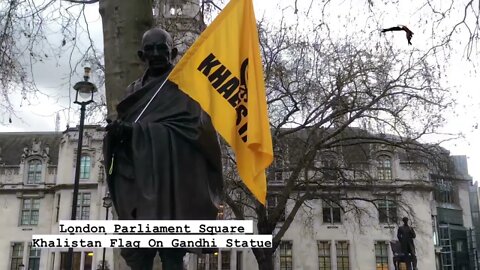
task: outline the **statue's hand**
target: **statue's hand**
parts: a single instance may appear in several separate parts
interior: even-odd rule
[[[127,122],[119,120],[116,120],[112,122],[109,122],[105,129],[106,129],[109,135],[114,137],[122,141],[126,141],[130,140],[132,136],[133,128],[132,123]]]

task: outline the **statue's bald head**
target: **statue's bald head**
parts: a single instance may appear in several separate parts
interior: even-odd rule
[[[146,31],[143,36],[142,39],[142,46],[143,48],[146,44],[159,43],[164,43],[168,44],[172,49],[173,47],[173,40],[170,34],[166,31],[160,28],[153,28],[151,29]]]
[[[142,48],[138,51],[138,55],[142,61],[144,61],[148,66],[150,72],[154,74],[151,75],[158,75],[162,74],[172,65],[173,61],[177,55],[177,49],[173,45],[173,40],[170,34],[166,31],[160,28],[152,28],[144,33],[142,40]]]

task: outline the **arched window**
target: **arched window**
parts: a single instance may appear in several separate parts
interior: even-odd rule
[[[30,160],[27,165],[27,184],[37,184],[41,182],[42,170],[42,163],[41,161],[37,159],[32,159],[34,160]]]
[[[382,155],[377,158],[377,176],[379,180],[392,180],[392,164],[391,157],[387,155]]]
[[[90,177],[91,160],[90,156],[86,155],[84,155],[81,157],[80,166],[80,179],[89,179]]]

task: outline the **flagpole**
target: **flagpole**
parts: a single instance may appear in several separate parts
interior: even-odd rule
[[[150,104],[160,91],[166,82],[168,78],[168,75],[167,77],[160,86],[154,94],[146,105],[140,113],[139,115],[134,122],[134,123],[138,122],[138,121]]]

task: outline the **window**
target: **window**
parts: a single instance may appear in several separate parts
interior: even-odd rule
[[[439,179],[435,181],[435,199],[437,202],[444,203],[455,203],[454,196],[454,188],[451,181],[445,180],[443,179]]]
[[[278,184],[284,182],[284,177],[285,177],[284,173],[286,169],[286,163],[284,157],[287,155],[285,150],[280,149],[277,145],[274,150],[275,156],[271,167],[270,168],[270,177],[269,182]]]
[[[274,162],[274,176],[272,182],[281,183],[285,182],[284,181],[284,177],[283,173],[284,169],[284,163],[282,159],[281,158],[277,158]]]
[[[10,270],[15,270],[19,269],[21,264],[22,264],[23,258],[23,250],[24,248],[23,243],[13,243],[12,248],[10,267]]]
[[[37,159],[33,159],[28,162],[27,180],[27,184],[37,184],[41,182],[42,168],[42,163],[41,161]]]
[[[325,223],[332,224],[341,223],[341,210],[337,203],[332,201],[328,202],[329,201],[323,201],[323,206],[322,210],[323,214],[323,223]]]
[[[24,198],[22,204],[22,209],[20,225],[38,225],[39,213],[40,199],[36,198]]]
[[[242,270],[243,260],[243,252],[241,251],[237,251],[236,266],[236,270]]]
[[[40,259],[41,249],[37,248],[33,248],[30,246],[29,254],[28,269],[29,270],[39,270],[40,268]]]
[[[72,269],[75,270],[89,270],[94,269],[93,266],[93,252],[91,251],[86,251],[84,252],[74,252],[73,254],[73,258]],[[60,270],[61,269],[67,269],[67,265],[66,267],[68,253],[66,252],[61,252]],[[81,263],[82,257],[83,257],[84,264],[83,262],[83,268],[81,268]]]
[[[280,270],[292,270],[293,268],[292,248],[292,241],[281,241],[280,246]]]
[[[221,251],[221,269],[224,270],[230,270],[230,258],[231,252],[227,250],[223,250],[225,251]]]
[[[167,15],[172,16],[183,16],[183,8],[186,4],[186,1],[178,0],[169,0],[167,1],[166,2],[166,11],[168,12]]]
[[[379,217],[379,222],[382,223],[392,224],[397,222],[397,206],[395,201],[393,198],[385,197],[383,200],[379,201],[377,207],[378,207]]]
[[[275,210],[278,204],[279,199],[279,195],[274,195],[271,194],[267,195],[267,209],[268,215],[271,215]],[[280,221],[285,221],[285,211],[281,214],[280,219]]]
[[[456,243],[456,252],[464,252],[464,244],[463,240],[457,240]]]
[[[80,166],[80,179],[89,179],[90,177],[91,160],[90,156],[86,155],[84,155],[81,157]]]
[[[208,255],[209,259],[209,270],[217,270],[218,268],[218,253],[213,253],[215,254],[210,254]]]
[[[81,254],[82,256],[81,252],[74,252],[73,255],[73,259],[72,266],[73,270],[79,270],[80,268]],[[67,263],[68,253],[66,252],[61,252],[61,265],[60,269],[67,269]]]
[[[317,241],[318,250],[319,270],[331,270],[331,261],[330,242],[328,241]]]
[[[89,218],[90,210],[90,206],[91,194],[89,193],[79,193],[77,199],[77,201],[76,220],[88,220]]]
[[[85,251],[87,252],[83,252],[84,260],[83,269],[86,270],[92,270],[94,269],[93,264],[93,251]]]
[[[197,255],[197,261],[196,266],[197,264],[197,270],[217,270],[218,268],[218,253],[213,253],[215,254],[203,254]],[[222,250],[222,256],[224,255]],[[222,268],[223,266],[223,260],[222,262]],[[227,268],[225,269],[229,269],[231,268]],[[229,256],[230,254],[226,255]]]
[[[55,265],[55,252],[52,252],[51,255],[51,261],[50,265],[52,265],[52,266],[51,270],[53,270],[53,266]]]
[[[347,241],[340,241],[336,242],[336,252],[337,266],[337,270],[349,270],[349,245]]]
[[[206,270],[206,258],[207,254],[201,254],[197,255],[197,270]]]
[[[375,254],[376,266],[376,270],[388,270],[388,246],[386,242],[379,241],[375,241]]]
[[[183,15],[182,8],[183,7],[177,6],[173,6],[171,7],[170,8],[170,15],[176,15],[181,16]]]
[[[379,180],[392,180],[392,169],[391,158],[386,155],[382,155],[378,157],[377,162],[377,176]]]

